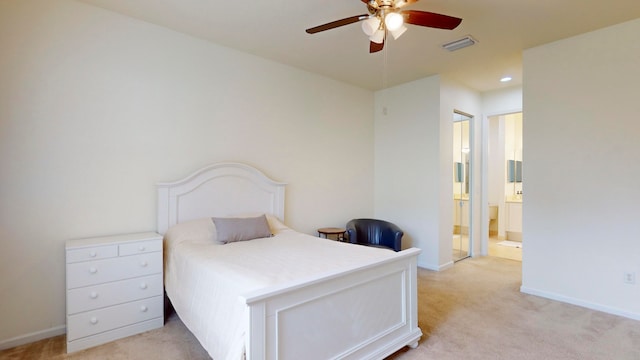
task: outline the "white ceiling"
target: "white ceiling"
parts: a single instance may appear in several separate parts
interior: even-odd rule
[[[305,33],[304,29],[339,19],[367,13],[365,4],[358,0],[272,0],[268,1],[188,0],[81,0],[81,1],[211,41],[223,45],[368,89],[375,90],[436,74],[445,74],[478,91],[486,91],[522,83],[522,50],[640,17],[640,0],[423,0],[405,8],[439,13],[462,18],[462,25],[451,31],[408,25],[409,30],[397,40],[388,39],[385,50],[376,54],[368,54],[369,42],[358,23],[312,35]],[[477,45],[451,53],[442,49],[442,44],[469,34],[479,41]],[[510,75],[515,79],[506,86],[498,81],[504,75]]]

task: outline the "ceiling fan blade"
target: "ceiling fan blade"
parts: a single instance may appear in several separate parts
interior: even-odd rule
[[[371,41],[370,42],[370,53],[375,53],[380,51],[383,50],[384,46],[384,42],[382,43],[378,43]]]
[[[414,10],[406,10],[401,12],[405,18],[405,22],[410,24],[429,27],[435,28],[446,29],[451,30],[456,28],[462,21],[462,19],[445,15],[434,13],[422,11]]]
[[[386,32],[385,30],[385,35],[383,39],[382,43],[377,43],[373,41],[370,41],[370,53],[375,53],[380,51],[383,50],[386,38]]]
[[[321,25],[307,29],[306,30],[307,33],[312,34],[328,30],[342,26],[350,24],[355,23],[368,18],[369,16],[365,14],[362,15],[354,16],[338,20]]]

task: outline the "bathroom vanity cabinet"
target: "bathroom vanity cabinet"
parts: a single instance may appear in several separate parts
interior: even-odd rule
[[[506,236],[507,240],[522,241],[522,200],[514,200],[512,201],[508,201],[505,203],[506,207]]]

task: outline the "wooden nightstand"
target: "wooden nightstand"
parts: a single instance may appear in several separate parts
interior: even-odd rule
[[[161,235],[153,232],[72,240],[66,241],[67,345],[67,353],[73,352],[163,326],[164,322],[163,301],[163,239]]]
[[[325,228],[321,228],[317,230],[320,238],[323,234],[325,238],[329,238],[329,236],[335,236],[337,241],[345,241],[345,235],[346,229],[342,228],[329,227]]]

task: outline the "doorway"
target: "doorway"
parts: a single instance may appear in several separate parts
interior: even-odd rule
[[[506,114],[488,117],[488,166],[487,170],[488,224],[488,255],[522,261],[522,221],[523,187],[523,112],[515,112]]]
[[[458,111],[454,111],[453,126],[453,217],[452,258],[454,262],[467,258],[471,256],[471,217],[470,194],[471,174],[470,174],[472,154],[471,133],[471,124],[472,116]]]

